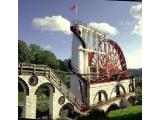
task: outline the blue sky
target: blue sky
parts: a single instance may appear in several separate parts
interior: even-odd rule
[[[58,26],[53,26],[61,23],[56,22],[50,26],[49,25],[45,26],[43,23],[43,27],[40,21],[46,22],[46,20],[58,19],[57,15],[61,17],[60,20],[62,20],[68,25],[67,23],[73,20],[75,15],[74,11],[70,11],[70,7],[76,3],[77,3],[78,7],[78,19],[86,23],[97,23],[95,24],[104,23],[110,26],[108,32],[109,37],[118,43],[121,47],[125,55],[127,62],[128,68],[137,68],[142,67],[141,58],[142,50],[141,27],[141,3],[135,2],[112,1],[100,0],[19,0],[19,29],[18,34],[19,39],[23,40],[28,44],[34,43],[40,45],[43,49],[52,51],[59,59],[63,59],[71,57],[71,52],[72,34],[67,34],[64,32],[64,28],[60,29],[53,29]],[[116,29],[118,32],[114,34],[109,33],[114,31],[112,28]],[[49,22],[47,21],[47,25]]]

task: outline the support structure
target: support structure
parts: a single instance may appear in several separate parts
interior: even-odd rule
[[[25,118],[35,119],[36,117],[36,95],[32,94],[31,94],[27,96],[26,95],[26,99],[25,112],[25,116],[24,114]]]

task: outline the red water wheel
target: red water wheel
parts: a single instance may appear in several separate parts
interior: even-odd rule
[[[97,48],[95,48],[95,51],[97,52],[92,52],[88,53],[89,61],[89,66],[93,66],[97,68],[98,68],[99,74],[103,74],[108,75],[119,74],[117,73],[122,72],[126,70],[127,69],[126,64],[125,58],[121,49],[117,43],[109,39],[105,40],[103,40],[99,43]]]

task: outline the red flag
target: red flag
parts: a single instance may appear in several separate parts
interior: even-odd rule
[[[75,4],[70,7],[71,10],[75,10],[77,7],[77,5]]]

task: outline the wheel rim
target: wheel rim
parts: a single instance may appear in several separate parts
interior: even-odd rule
[[[95,48],[95,52],[96,51],[103,53],[106,53],[104,54],[103,54],[92,53],[92,56],[90,52],[90,55],[89,60],[89,64],[90,66],[94,66],[98,67],[99,74],[111,75],[116,74],[120,72],[125,71],[127,69],[126,64],[125,58],[121,49],[118,45],[118,44],[113,41],[109,39],[108,40],[104,39],[106,40],[103,40],[99,43],[97,48]]]

